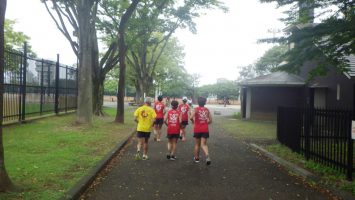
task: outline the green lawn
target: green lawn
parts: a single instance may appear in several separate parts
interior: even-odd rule
[[[218,124],[220,126],[230,134],[239,139],[253,140],[257,141],[264,140],[275,140],[276,138],[276,124],[277,123],[273,122],[254,121],[235,119],[237,118],[215,118],[215,120]]]
[[[126,124],[122,125],[113,123],[113,118],[115,114],[115,109],[104,108],[109,117],[96,117],[92,127],[74,125],[75,114],[50,117],[32,122],[27,124],[15,125],[4,128],[4,138],[5,158],[6,168],[12,180],[19,188],[23,190],[21,193],[15,193],[1,194],[0,199],[58,199],[78,181],[82,177],[117,144],[125,139],[132,131],[134,127],[132,110],[127,110],[125,118]]]

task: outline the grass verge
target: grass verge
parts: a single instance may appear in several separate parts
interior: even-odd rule
[[[75,114],[58,116],[37,120],[27,124],[5,127],[4,130],[4,143],[6,168],[10,177],[15,185],[21,189],[21,192],[0,194],[0,199],[8,200],[19,199],[58,199],[63,197],[64,193],[68,190],[114,147],[120,142],[127,138],[132,131],[134,126],[132,109],[125,111],[125,119],[126,123],[123,125],[113,123],[115,113],[115,109],[109,108],[105,108],[105,112],[109,115],[106,117],[95,117],[93,127],[74,125]]]
[[[345,174],[333,169],[333,168],[317,163],[311,160],[306,161],[303,156],[297,153],[293,152],[285,146],[280,144],[276,144],[272,145],[269,145],[265,147],[268,151],[278,156],[299,166],[312,172],[317,175],[320,179],[320,184],[328,186],[333,186],[343,190],[350,191],[355,196],[355,182],[350,182],[346,180]]]
[[[276,122],[254,121],[246,120],[242,120],[238,117],[239,116],[235,114],[233,118],[224,118],[226,117],[215,118],[215,120],[218,124],[220,126],[230,134],[239,139],[252,140],[258,141],[259,140],[276,140]]]
[[[261,142],[262,146],[267,150],[272,153],[282,158],[299,166],[312,172],[321,178],[319,185],[320,184],[328,186],[334,186],[340,189],[352,192],[353,195],[355,195],[355,181],[351,182],[346,181],[345,173],[341,173],[329,167],[320,164],[313,161],[306,161],[302,155],[293,152],[288,148],[276,142]],[[235,138],[252,142],[260,143],[260,141],[276,141],[276,123],[274,122],[253,121],[245,120],[240,120],[240,116],[236,114],[231,118],[215,118],[215,120],[218,124],[218,125]],[[309,184],[317,184],[313,182]]]

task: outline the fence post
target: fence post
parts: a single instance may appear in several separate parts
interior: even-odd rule
[[[67,112],[68,104],[67,106],[68,102],[67,103],[68,99],[67,101],[68,97],[68,66],[65,67],[66,71],[66,77],[65,81],[66,79],[65,84],[65,112]]]
[[[347,128],[348,142],[347,163],[347,179],[350,181],[352,181],[353,165],[353,147],[352,130],[352,114],[353,113],[349,112],[348,117],[349,120],[348,121]]]
[[[276,129],[277,135],[277,140],[280,141],[280,130],[281,132],[280,127],[281,123],[280,119],[281,121],[281,115],[280,117],[281,113],[280,115],[281,109],[281,108],[282,107],[278,106],[277,111],[277,131]]]
[[[303,117],[304,128],[305,146],[305,157],[307,161],[310,157],[310,126],[311,114],[311,110],[308,108],[304,108],[302,112],[301,110]]]
[[[27,72],[27,44],[25,41],[24,46],[24,51],[22,75],[21,96],[22,94],[21,111],[21,122],[25,121],[26,103],[26,90],[27,80],[26,76]]]
[[[43,78],[44,68],[43,70],[44,66],[44,61],[42,58],[41,63],[41,81],[40,86],[41,84],[41,88],[40,93],[41,91],[40,100],[40,115],[42,115],[43,109],[43,103],[44,99],[42,98],[44,98],[43,94],[44,96],[43,92],[44,94],[43,84],[44,76]]]
[[[60,67],[59,60],[59,54],[57,54],[56,70],[56,74],[55,87],[55,113],[58,114],[59,112],[59,65]]]

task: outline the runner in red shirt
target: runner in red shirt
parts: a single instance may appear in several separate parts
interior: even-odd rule
[[[161,133],[161,128],[164,122],[165,108],[164,104],[162,102],[163,98],[162,96],[158,96],[158,103],[157,101],[154,105],[154,109],[157,115],[154,124],[154,141],[160,141]]]
[[[190,108],[188,104],[187,103],[187,97],[183,97],[182,101],[183,103],[179,105],[178,110],[181,112],[182,116],[182,120],[180,128],[180,139],[182,139],[182,141],[186,141],[186,131],[185,129],[188,124],[189,115],[190,111]]]
[[[209,156],[209,153],[207,144],[207,140],[209,137],[209,129],[208,125],[212,122],[212,118],[209,109],[204,107],[206,103],[206,98],[202,97],[198,97],[198,107],[193,110],[191,114],[190,119],[194,125],[194,136],[195,140],[194,153],[194,162],[198,163],[200,160],[199,156],[201,147],[204,152],[206,157],[206,164],[209,165],[211,164],[211,160]]]
[[[176,160],[176,146],[180,133],[181,114],[178,110],[178,102],[174,100],[171,103],[172,109],[168,111],[168,112],[165,117],[164,121],[167,126],[167,134],[168,142],[167,146],[168,148],[167,159],[174,160]]]

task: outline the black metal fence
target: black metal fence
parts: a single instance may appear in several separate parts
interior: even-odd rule
[[[34,117],[46,114],[65,112],[76,109],[77,105],[77,70],[71,67],[59,64],[59,54],[57,57],[57,61],[52,61],[27,57],[27,49],[25,44],[23,52],[12,50],[5,50],[4,83],[4,97],[3,101],[4,109],[3,119],[4,123],[19,121],[23,121],[30,117]]]
[[[311,159],[317,162],[331,167],[346,174],[348,180],[352,180],[352,175],[354,171],[354,162],[353,141],[351,136],[352,116],[352,111],[335,109],[311,109],[278,107],[277,124],[277,137],[280,142],[296,152],[303,154],[307,160]]]

